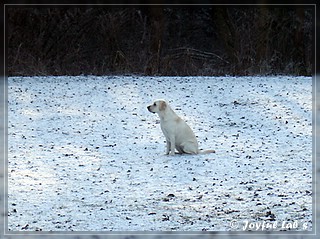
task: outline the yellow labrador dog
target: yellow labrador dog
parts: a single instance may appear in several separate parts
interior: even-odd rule
[[[175,155],[175,148],[179,153],[194,154],[199,154],[214,153],[214,150],[210,150],[200,151],[198,147],[198,143],[194,133],[184,120],[183,120],[174,112],[166,101],[162,100],[157,100],[151,105],[147,106],[147,108],[150,112],[159,114],[160,119],[160,123],[162,131],[166,139],[166,154]]]

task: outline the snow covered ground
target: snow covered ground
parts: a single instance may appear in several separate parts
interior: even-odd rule
[[[8,83],[8,228],[12,231],[241,231],[246,230],[293,231],[312,231],[312,77],[105,77],[87,76],[65,77],[9,77]],[[216,154],[165,156],[165,143],[157,115],[148,112],[146,106],[158,98],[167,99],[173,108],[193,129],[199,141],[200,149],[216,149]],[[263,224],[268,228],[258,227]]]

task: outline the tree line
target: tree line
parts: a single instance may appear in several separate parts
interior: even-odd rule
[[[195,7],[171,6],[151,6],[117,7],[104,6],[94,7],[87,6],[57,7],[13,6],[6,9],[6,26],[7,66],[8,75],[73,75],[88,74],[99,75],[122,74],[163,75],[265,75],[275,74],[311,75],[313,71],[314,47],[314,9],[301,6],[289,8],[259,5],[251,7],[223,6],[199,6]]]

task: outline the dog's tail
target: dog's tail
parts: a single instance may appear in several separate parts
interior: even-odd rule
[[[207,154],[214,153],[217,151],[213,150],[201,150],[200,149],[199,154]]]

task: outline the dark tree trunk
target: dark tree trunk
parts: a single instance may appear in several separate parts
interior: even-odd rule
[[[151,7],[150,9],[149,7],[150,33],[150,38],[149,59],[144,72],[148,75],[160,74],[160,61],[162,45],[163,35],[164,25],[163,12],[163,8],[161,7]]]
[[[237,57],[238,47],[238,42],[237,35],[235,31],[234,27],[228,13],[228,9],[226,8],[213,8],[213,19],[218,30],[218,34],[223,44],[228,57],[228,61],[232,64],[234,69],[234,73],[237,74],[239,65],[239,61]]]

